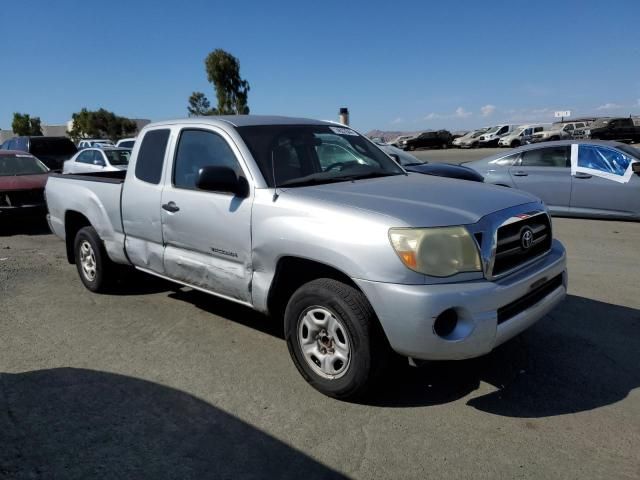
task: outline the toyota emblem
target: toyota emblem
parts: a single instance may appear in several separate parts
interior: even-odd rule
[[[533,240],[533,232],[530,228],[526,227],[524,228],[523,228],[521,232],[520,239],[521,246],[523,250],[527,250],[532,246]]]

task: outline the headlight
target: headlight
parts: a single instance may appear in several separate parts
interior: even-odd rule
[[[462,272],[477,272],[482,270],[478,249],[474,240],[467,230],[461,226],[453,227],[423,228],[393,228],[388,231],[391,244],[402,262],[410,269],[423,274],[438,277],[447,277]]]

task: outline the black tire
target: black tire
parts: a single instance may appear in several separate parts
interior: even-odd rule
[[[331,397],[342,399],[351,399],[363,396],[375,382],[384,366],[392,359],[392,353],[387,341],[382,332],[372,307],[362,292],[349,285],[332,279],[323,278],[311,281],[300,287],[291,297],[286,308],[284,319],[284,330],[288,348],[293,361],[302,376],[309,384],[322,393]],[[349,347],[349,360],[343,373],[338,378],[328,378],[315,371],[303,354],[298,332],[304,332],[303,317],[313,307],[329,311],[344,327]],[[314,337],[316,343],[320,346],[320,340]]]
[[[448,148],[448,144],[447,143],[443,143],[441,147],[443,150]]]
[[[102,241],[93,227],[84,227],[77,232],[74,242],[74,249],[75,263],[81,280],[85,287],[93,292],[100,293],[106,292],[113,285],[115,265],[109,258],[106,252]],[[89,256],[93,255],[93,263],[95,266],[95,271],[93,275],[88,272],[82,260],[83,256],[81,249],[88,249],[87,244],[90,248],[90,252]]]
[[[554,136],[549,139],[551,141],[556,141],[561,139],[557,136]]]
[[[511,148],[516,148],[520,146],[521,144],[520,140],[516,140],[518,139],[511,141]]]
[[[471,148],[475,148],[473,149],[479,148],[479,144],[478,142],[474,142],[473,144],[472,142]]]
[[[407,148],[407,150],[412,151],[416,150],[415,149],[415,146],[413,145],[408,145]]]

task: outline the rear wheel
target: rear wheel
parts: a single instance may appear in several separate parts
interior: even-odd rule
[[[81,280],[86,288],[94,292],[106,292],[113,282],[115,264],[109,258],[105,250],[101,240],[93,227],[84,227],[77,232],[74,243],[75,262]]]
[[[285,335],[289,351],[294,363],[307,382],[319,391],[329,396],[342,399],[358,397],[365,393],[373,383],[382,366],[390,359],[391,350],[378,328],[377,320],[372,308],[364,295],[354,287],[332,279],[316,279],[300,287],[291,297],[285,310]]]

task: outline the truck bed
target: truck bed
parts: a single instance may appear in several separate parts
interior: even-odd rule
[[[48,220],[53,233],[62,238],[66,238],[66,230],[67,220],[71,218],[93,226],[103,241],[110,257],[115,261],[125,261],[123,251],[124,238],[120,206],[121,195],[126,171],[102,172],[80,174],[50,174],[45,189],[45,196],[49,215]]]

